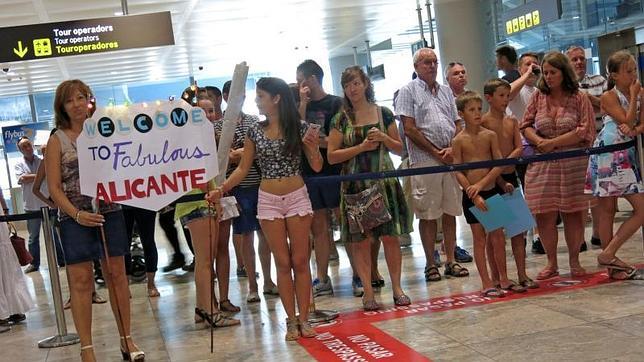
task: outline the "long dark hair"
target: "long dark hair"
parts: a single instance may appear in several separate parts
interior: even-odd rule
[[[285,148],[286,152],[292,155],[300,154],[302,147],[302,142],[300,134],[301,118],[298,112],[291,90],[286,82],[281,79],[273,77],[263,77],[258,80],[256,84],[256,88],[268,93],[273,97],[279,95],[280,99],[278,103],[279,127],[285,143]]]
[[[547,63],[553,67],[559,69],[562,74],[562,82],[561,86],[563,91],[569,94],[573,94],[577,92],[578,88],[578,83],[576,75],[567,56],[560,52],[556,51],[553,51],[546,54],[543,59],[541,65],[541,69]],[[539,90],[545,94],[550,94],[550,88],[547,84],[543,75],[539,79],[536,86]]]
[[[341,85],[344,90],[345,86],[357,78],[358,78],[366,85],[365,94],[366,100],[370,103],[375,103],[375,94],[373,89],[373,85],[370,79],[363,70],[360,66],[351,66],[344,70],[341,76]],[[349,119],[349,121],[354,122],[355,118],[355,110],[351,102],[345,93],[344,97],[343,108],[344,112]]]

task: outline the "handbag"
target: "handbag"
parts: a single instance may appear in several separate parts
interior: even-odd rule
[[[386,196],[382,189],[382,183],[377,181],[367,189],[355,194],[345,194],[347,182],[343,182],[343,191],[350,234],[364,233],[392,220],[392,217],[387,207]],[[379,155],[378,172],[382,171],[384,152],[384,146],[382,141],[379,148]],[[380,128],[384,130],[384,124],[382,118],[382,112],[380,107],[378,107],[378,115]],[[352,160],[355,164],[355,156]]]
[[[25,239],[17,235],[17,231],[14,225],[10,223],[8,223],[10,234],[10,240],[18,259],[20,265],[25,266],[29,264],[33,261],[33,257],[27,249],[25,245]]]

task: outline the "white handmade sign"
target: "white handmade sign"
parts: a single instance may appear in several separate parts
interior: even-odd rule
[[[156,211],[169,204],[194,188],[203,187],[218,174],[217,149],[213,128],[202,109],[191,106],[181,100],[151,104],[144,104],[99,108],[90,119],[85,121],[82,132],[77,141],[81,193],[107,202],[123,204]]]

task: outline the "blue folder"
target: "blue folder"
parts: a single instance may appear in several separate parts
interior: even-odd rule
[[[529,209],[520,189],[516,189],[513,193],[504,194],[502,196],[506,204],[512,211],[515,217],[514,219],[508,221],[504,226],[506,237],[512,237],[534,228],[536,224],[532,214]]]
[[[500,195],[495,195],[485,200],[488,211],[485,212],[479,209],[475,206],[470,207],[470,210],[488,233],[497,229],[504,227],[515,219],[514,213],[504,198]]]

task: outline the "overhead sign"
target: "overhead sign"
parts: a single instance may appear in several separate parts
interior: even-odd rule
[[[416,53],[419,49],[428,47],[428,44],[426,40],[424,39],[422,39],[418,41],[411,44],[411,47],[412,55]]]
[[[561,0],[534,0],[523,5],[504,12],[503,17],[503,21],[505,25],[506,35],[514,35],[517,33],[560,19],[562,11]]]
[[[82,132],[77,141],[81,193],[107,202],[123,204],[155,211],[160,209],[193,189],[203,187],[218,174],[217,152],[215,140],[214,129],[201,108],[192,107],[181,99],[152,106],[144,104],[99,108],[92,118],[85,121]]]
[[[45,59],[66,56],[99,53],[127,49],[171,45],[175,44],[174,39],[170,11],[148,14],[124,16],[30,25],[0,28],[0,62],[11,62],[38,59]]]
[[[38,130],[49,130],[49,122],[40,122],[38,123],[30,123],[12,126],[2,127],[2,134],[4,149],[4,153],[18,152],[17,141],[22,137],[26,137],[30,139],[30,141],[34,142],[36,134]]]

